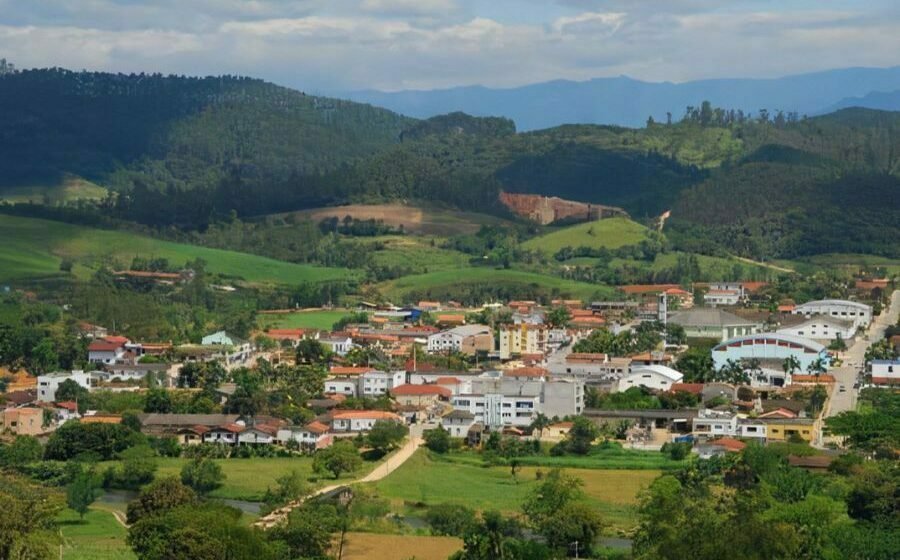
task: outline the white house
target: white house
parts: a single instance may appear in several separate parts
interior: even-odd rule
[[[854,321],[829,315],[813,315],[798,325],[780,328],[776,332],[782,334],[797,336],[819,341],[833,341],[839,337],[846,341],[851,340],[856,334],[857,326]]]
[[[487,393],[485,394],[464,394],[451,397],[451,404],[455,409],[468,412],[475,416],[475,421],[489,427],[513,426],[524,427],[530,425],[540,408],[540,395],[506,395],[498,393]]]
[[[750,438],[765,441],[768,436],[766,423],[753,419],[739,419],[738,424],[738,431],[737,436],[743,438]]]
[[[733,437],[738,435],[738,418],[736,414],[729,412],[718,411],[707,409],[699,410],[698,416],[693,419],[693,423],[692,430],[695,435],[702,438],[712,438],[725,436],[729,436]]]
[[[868,326],[872,319],[872,307],[868,305],[853,301],[843,300],[828,299],[807,302],[797,306],[792,311],[793,314],[799,314],[808,317],[815,315],[825,315],[833,317],[852,321],[856,328],[864,327]]]
[[[630,388],[640,386],[655,390],[667,391],[671,389],[672,384],[681,382],[684,376],[679,372],[666,366],[660,365],[641,365],[633,368],[631,372],[618,381],[618,391],[624,391]]]
[[[278,429],[277,438],[280,443],[286,444],[290,441],[296,441],[302,449],[311,451],[329,447],[333,441],[333,437],[329,432],[328,426],[318,421],[314,421],[304,426],[290,426]]]
[[[402,418],[396,414],[390,412],[374,410],[341,410],[333,413],[332,418],[332,432],[364,432],[370,430],[378,420],[402,422]]]
[[[276,442],[278,431],[276,427],[265,425],[258,425],[256,426],[250,426],[241,431],[237,436],[239,444],[257,444],[270,445]]]
[[[427,339],[427,352],[434,353],[458,352],[473,354],[478,351],[492,352],[494,342],[493,333],[488,325],[464,325],[430,335]]]
[[[629,372],[632,364],[632,359],[625,357],[610,357],[606,354],[600,353],[572,353],[567,355],[564,362],[553,361],[547,366],[554,378],[564,378],[581,379],[589,383],[594,383],[605,381],[618,380]]]
[[[233,445],[238,443],[240,434],[246,428],[242,424],[232,423],[214,427],[202,434],[202,439],[203,443],[212,443]]]
[[[123,359],[127,351],[126,344],[130,344],[126,337],[113,336],[92,340],[88,347],[88,361],[95,364],[114,364]]]
[[[894,359],[892,360],[872,360],[870,364],[871,372],[872,384],[877,385],[891,386],[900,385],[900,359]]]
[[[406,373],[402,371],[385,372],[381,371],[369,371],[359,376],[359,394],[368,397],[376,397],[388,394],[390,390],[405,383]]]
[[[231,335],[224,331],[219,331],[203,337],[201,343],[204,346],[221,346],[229,349],[223,354],[227,365],[241,364],[247,362],[250,358],[252,350],[250,342]]]
[[[340,394],[352,397],[358,396],[359,382],[359,378],[347,377],[333,377],[325,380],[324,385],[324,392],[327,394]]]
[[[72,380],[82,387],[89,390],[92,385],[92,377],[90,373],[79,370],[68,372],[58,372],[42,375],[37,377],[37,390],[38,388],[37,400],[43,402],[52,402],[56,401],[56,394],[57,390],[62,383],[68,380]]]
[[[466,438],[470,428],[475,422],[475,415],[465,410],[455,409],[441,418],[441,425],[443,429],[449,432],[450,436],[456,438]]]
[[[340,335],[327,335],[319,338],[319,342],[331,352],[340,356],[345,356],[354,346],[352,338],[348,336]]]

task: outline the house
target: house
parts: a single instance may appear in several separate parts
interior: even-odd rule
[[[333,442],[333,437],[329,432],[329,427],[323,423],[318,421],[314,421],[302,426],[290,426],[279,428],[277,432],[277,438],[280,443],[285,444],[291,441],[297,442],[302,450],[309,451],[313,451],[329,447]]]
[[[324,381],[324,393],[328,395],[344,395],[350,397],[357,397],[359,394],[359,377],[344,377],[330,377]]]
[[[893,386],[900,385],[900,359],[895,359],[891,360],[872,360],[869,365],[871,374],[871,381],[873,385],[880,386]]]
[[[554,377],[580,379],[590,384],[599,384],[617,380],[628,373],[632,364],[632,359],[623,357],[612,357],[602,353],[569,353],[563,362],[551,362],[547,368]]]
[[[501,360],[509,360],[513,355],[545,353],[548,348],[549,328],[542,324],[534,324],[526,322],[502,326],[499,330],[499,351]]]
[[[765,424],[767,432],[767,442],[779,442],[788,441],[794,438],[799,438],[807,442],[811,442],[815,437],[815,421],[811,418],[797,417],[799,418],[775,418],[757,419],[757,421]]]
[[[225,331],[218,331],[209,335],[203,337],[201,341],[202,346],[226,347],[228,350],[224,352],[225,365],[232,365],[243,364],[250,360],[252,349],[250,342],[229,334]]]
[[[690,292],[680,288],[672,287],[674,288],[669,288],[662,292],[666,297],[668,303],[668,307],[672,309],[688,309],[694,306],[694,301],[693,294]]]
[[[435,316],[435,324],[442,327],[450,327],[461,326],[465,324],[465,314],[439,314]]]
[[[209,443],[231,445],[236,445],[239,440],[239,435],[247,428],[243,425],[235,423],[228,423],[208,429],[202,436],[203,443]]]
[[[448,401],[452,395],[452,390],[438,385],[417,385],[405,384],[394,387],[390,391],[391,395],[398,404],[402,406],[431,406],[435,405],[440,401]]]
[[[80,322],[78,325],[78,329],[84,337],[90,339],[103,338],[108,335],[108,330],[104,327],[86,322]]]
[[[427,339],[427,349],[429,353],[460,352],[469,355],[473,355],[478,352],[491,352],[494,348],[494,338],[490,327],[483,325],[465,325],[430,335]]]
[[[388,394],[393,388],[405,383],[406,374],[405,371],[396,371],[388,372],[373,370],[365,373],[359,376],[359,383],[358,394],[365,397],[378,397]]]
[[[56,402],[56,391],[63,382],[70,380],[82,387],[89,390],[93,384],[93,382],[91,374],[80,370],[76,370],[69,372],[56,372],[38,376],[37,380],[38,388],[37,399],[42,402]]]
[[[475,423],[475,414],[465,410],[456,409],[441,417],[441,425],[443,429],[449,432],[450,436],[456,438],[463,438],[467,437],[471,428]]]
[[[88,361],[95,364],[113,364],[124,359],[127,351],[126,346],[130,341],[126,337],[110,336],[92,340],[88,346]]]
[[[787,460],[789,465],[807,470],[806,471],[823,473],[827,471],[835,459],[835,456],[825,455],[816,455],[806,456],[788,455]]]
[[[99,424],[122,424],[122,416],[117,414],[88,414],[79,419],[81,423],[92,424],[90,423]]]
[[[732,313],[720,309],[707,307],[700,307],[675,312],[669,315],[668,322],[683,327],[687,338],[705,338],[723,341],[734,337],[757,333],[761,328],[761,324],[742,318]]]
[[[670,354],[659,351],[649,351],[631,355],[630,357],[632,361],[631,368],[633,369],[637,367],[655,365],[669,366],[674,362],[674,357]]]
[[[319,338],[319,342],[331,352],[340,356],[345,356],[354,346],[352,337],[342,334],[330,334]]]
[[[418,302],[417,306],[421,311],[426,312],[432,312],[441,310],[441,303],[437,301],[431,301],[423,300]]]
[[[631,372],[619,379],[617,386],[619,392],[624,391],[630,388],[639,386],[655,390],[666,391],[670,390],[673,385],[681,382],[685,376],[679,372],[666,366],[660,365],[643,365],[632,368]]]
[[[21,407],[33,403],[37,401],[37,390],[13,391],[9,392],[4,395],[0,406],[8,408],[12,408]]]
[[[273,340],[282,344],[287,344],[293,347],[297,347],[302,339],[309,338],[318,339],[318,331],[311,331],[304,329],[297,328],[295,329],[269,329],[266,333],[267,336]]]
[[[540,395],[505,395],[501,393],[487,393],[483,394],[462,394],[451,397],[451,403],[454,409],[468,412],[475,416],[475,421],[487,427],[496,428],[507,426],[516,426],[525,427],[530,425],[540,408]]]
[[[142,433],[159,437],[179,435],[182,430],[188,429],[194,433],[198,432],[197,428],[202,427],[204,432],[218,426],[237,423],[239,417],[235,414],[180,414],[158,413],[145,413],[138,415]]]
[[[0,432],[7,431],[18,436],[18,435],[37,436],[44,432],[44,423],[43,408],[8,408],[4,410],[0,410]]]
[[[177,370],[172,364],[164,363],[139,363],[135,364],[105,364],[102,371],[91,372],[97,382],[111,382],[115,381],[126,382],[144,382],[148,376],[152,376],[155,381],[161,385],[171,387],[177,378]]]
[[[809,318],[815,315],[823,315],[851,321],[854,325],[855,329],[867,327],[870,323],[872,319],[872,307],[868,305],[857,302],[845,300],[827,299],[807,302],[796,306],[791,313],[803,315]]]
[[[801,371],[805,371],[815,362],[820,359],[826,368],[830,363],[830,357],[825,347],[820,343],[800,337],[777,333],[765,333],[733,338],[714,346],[712,352],[714,367],[719,370],[730,361],[741,363],[754,359],[762,361],[768,360],[771,366],[768,374],[772,385],[789,384],[791,380],[779,369],[784,360],[792,357],[796,359]]]
[[[268,424],[259,424],[251,426],[247,426],[238,433],[238,444],[263,445],[270,445],[276,443],[279,429],[275,426]]]
[[[857,327],[853,321],[828,315],[813,315],[798,324],[779,328],[774,332],[802,337],[821,342],[830,342],[840,338],[846,341],[852,340],[856,333]]]
[[[543,441],[559,442],[566,439],[570,430],[574,427],[574,422],[558,422],[548,426],[541,431],[540,438]]]
[[[401,417],[391,412],[372,410],[343,410],[333,412],[332,417],[332,432],[364,432],[370,430],[378,420],[388,421],[402,422]]]
[[[746,444],[740,440],[728,437],[723,437],[700,444],[695,448],[701,459],[708,459],[714,456],[722,456],[728,453],[738,453],[746,448]]]
[[[713,438],[726,436],[735,437],[738,433],[738,418],[735,413],[708,409],[702,409],[693,420],[692,425],[692,431],[695,436],[701,439]]]

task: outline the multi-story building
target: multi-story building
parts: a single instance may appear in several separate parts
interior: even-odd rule
[[[664,391],[670,390],[673,384],[680,383],[683,379],[683,374],[671,368],[661,365],[642,365],[632,368],[630,373],[619,379],[617,387],[619,391],[624,391],[633,387],[644,387],[650,389]]]
[[[84,388],[90,390],[93,384],[92,377],[90,373],[79,370],[75,370],[70,372],[56,372],[38,376],[37,382],[38,386],[37,400],[43,402],[56,402],[56,393],[60,385],[69,379]]]
[[[694,435],[702,439],[708,439],[717,437],[734,436],[738,435],[738,417],[736,413],[708,409],[704,409],[698,412],[697,417],[693,419],[692,428]]]
[[[503,326],[499,330],[499,351],[501,360],[509,360],[513,355],[532,354],[542,354],[548,350],[549,328],[542,324],[524,323]]]
[[[487,427],[495,428],[506,426],[527,427],[533,420],[539,411],[540,399],[539,395],[523,395],[509,396],[498,393],[487,393],[485,394],[468,394],[458,395],[451,398],[451,403],[456,410],[460,410],[470,413],[475,416],[475,421]]]
[[[600,384],[605,382],[616,381],[628,373],[632,364],[632,359],[625,357],[612,357],[602,353],[569,353],[563,362],[551,362],[548,367],[551,374],[557,378],[566,378],[579,379],[591,384]]]
[[[856,328],[863,328],[869,325],[872,319],[872,307],[868,305],[853,301],[843,300],[828,299],[824,300],[811,301],[794,307],[792,313],[811,317],[815,315],[824,315],[852,321]]]
[[[895,386],[900,385],[900,359],[895,359],[891,360],[873,360],[870,362],[871,384],[879,386]]]
[[[427,340],[427,349],[429,353],[460,352],[469,355],[473,355],[478,352],[491,352],[494,348],[494,338],[490,327],[485,325],[465,325],[430,335]]]
[[[390,412],[374,410],[342,410],[340,411],[335,411],[332,416],[332,431],[337,432],[363,432],[371,430],[375,423],[381,420],[385,421],[402,422],[402,418],[396,414]]]
[[[824,345],[805,338],[777,333],[763,333],[729,339],[712,348],[714,367],[719,370],[730,361],[743,364],[752,359],[780,364],[786,359],[791,357],[796,358],[800,371],[807,371],[811,364],[820,359],[826,368],[830,363],[830,357]]]
[[[358,394],[365,397],[378,397],[388,394],[392,389],[405,383],[406,375],[406,371],[397,371],[387,372],[374,370],[364,373],[359,376],[360,383],[359,387]]]
[[[698,307],[675,312],[669,315],[668,322],[683,327],[688,338],[705,338],[723,341],[734,337],[757,333],[761,328],[761,324],[745,319],[734,314],[720,309],[707,307]]]
[[[829,342],[840,338],[846,341],[853,339],[858,328],[855,322],[851,320],[827,315],[813,315],[799,324],[776,329],[777,333],[802,337],[817,341]]]

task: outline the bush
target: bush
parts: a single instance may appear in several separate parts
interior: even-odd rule
[[[16,469],[22,469],[26,464],[41,460],[43,453],[43,449],[37,438],[30,436],[19,436],[10,444],[0,448],[0,466]]]
[[[137,499],[130,502],[127,507],[127,522],[132,525],[145,516],[158,514],[179,506],[197,503],[197,497],[194,491],[183,484],[174,476],[155,481],[141,492]]]
[[[424,441],[427,448],[433,452],[438,453],[445,453],[450,450],[451,442],[450,433],[439,426],[435,429],[424,431]]]
[[[467,507],[461,505],[447,504],[441,504],[430,507],[426,514],[426,519],[433,535],[441,535],[462,537],[473,526],[473,522],[475,518],[475,512]]]
[[[219,465],[213,461],[208,459],[198,458],[185,465],[182,469],[181,474],[181,479],[182,483],[190,487],[200,494],[204,495],[220,487],[224,481],[225,477]]]
[[[691,443],[681,442],[667,442],[661,447],[661,452],[667,455],[670,459],[678,461],[684,460],[690,454],[692,447]]]

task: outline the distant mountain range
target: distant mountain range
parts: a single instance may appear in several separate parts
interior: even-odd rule
[[[682,117],[687,106],[697,106],[706,99],[715,106],[755,113],[761,110],[795,112],[812,116],[851,106],[895,110],[900,108],[900,66],[888,68],[847,68],[768,79],[728,79],[704,80],[681,83],[650,83],[626,77],[601,78],[580,82],[559,80],[506,89],[497,89],[475,86],[436,90],[387,92],[370,90],[334,94],[355,101],[369,103],[412,117],[425,118],[456,111],[478,116],[502,116],[514,120],[520,132],[573,123],[586,123],[628,126],[643,126],[650,115],[658,122],[666,122],[668,111],[676,121]]]

